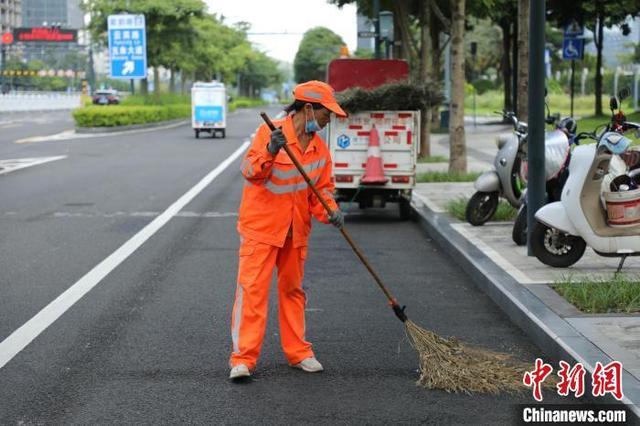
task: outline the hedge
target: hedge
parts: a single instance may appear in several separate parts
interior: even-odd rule
[[[77,127],[113,127],[164,121],[191,117],[190,96],[186,95],[163,94],[159,97],[136,95],[125,97],[120,105],[98,106],[91,105],[73,110],[73,116]],[[228,104],[229,113],[238,108],[249,108],[263,105],[267,103],[260,99],[238,98]]]
[[[77,109],[73,111],[73,116],[77,127],[102,127],[125,126],[130,125],[164,121],[190,117],[191,113],[191,106],[188,104],[176,104],[172,105],[150,105],[128,106],[123,105],[101,106],[90,106]]]

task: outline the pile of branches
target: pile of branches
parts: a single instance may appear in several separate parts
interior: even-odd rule
[[[444,97],[438,85],[430,81],[417,83],[404,81],[390,83],[371,89],[365,89],[357,87],[345,90],[336,94],[336,98],[338,102],[345,111],[349,113],[356,113],[360,111],[365,111],[378,110],[382,111],[405,110],[423,110],[438,105],[443,102]]]

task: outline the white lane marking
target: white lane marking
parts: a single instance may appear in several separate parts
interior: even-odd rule
[[[0,343],[0,368],[4,367],[7,363],[94,287],[105,277],[133,253],[204,189],[248,148],[250,142],[246,142],[199,182],[170,206],[160,215],[120,247],[34,316]]]
[[[97,138],[114,136],[140,133],[160,130],[164,130],[189,124],[187,120],[174,123],[163,126],[148,128],[127,130],[114,132],[102,133],[76,133],[75,129],[66,130],[56,134],[50,135],[31,137],[20,139],[13,142],[17,144],[64,140],[79,139]]]
[[[494,262],[517,281],[522,284],[548,284],[548,281],[533,280],[487,244],[467,231],[464,224],[457,223],[452,223],[450,226],[478,248]]]
[[[67,158],[67,156],[54,156],[52,157],[42,157],[30,158],[14,159],[0,160],[0,175],[5,174],[21,169],[37,165],[43,164],[49,162]]]
[[[91,218],[134,217],[154,217],[159,215],[162,213],[150,211],[144,212],[126,212],[120,211],[108,213],[102,212],[70,212],[54,212],[51,216],[58,218]],[[173,216],[177,218],[215,218],[238,217],[238,212],[198,212],[182,211]],[[10,212],[13,216],[16,213]]]

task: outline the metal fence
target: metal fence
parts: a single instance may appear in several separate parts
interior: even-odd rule
[[[45,92],[11,91],[4,94],[0,94],[0,112],[27,111],[62,110],[77,108],[81,105],[81,94],[77,92],[73,93],[59,92]]]

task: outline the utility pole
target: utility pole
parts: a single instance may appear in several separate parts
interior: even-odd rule
[[[545,125],[545,113],[544,98],[539,95],[545,91],[545,1],[529,0],[530,13],[529,18],[529,74],[528,97],[528,154],[527,227],[528,255],[532,257],[531,235],[535,222],[535,212],[544,205],[545,189],[545,153],[544,149]]]

